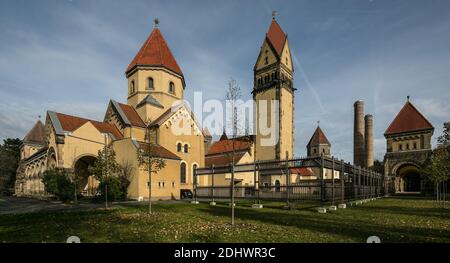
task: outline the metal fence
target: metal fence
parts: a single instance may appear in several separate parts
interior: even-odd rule
[[[234,198],[239,199],[247,199],[254,200],[258,203],[263,200],[284,201],[288,202],[306,200],[313,200],[323,202],[338,203],[378,197],[386,195],[388,187],[384,176],[371,170],[354,166],[341,160],[337,160],[332,158],[322,156],[318,157],[301,158],[290,160],[282,160],[258,162],[254,163],[225,166],[214,166],[195,169],[194,175],[196,183],[199,176],[221,176],[234,172],[235,174],[253,172],[255,184],[248,186],[232,186],[231,184],[224,186],[214,185],[214,179],[211,180],[211,184],[206,186],[200,186],[194,183],[194,198],[204,198],[212,200],[219,199],[230,199],[234,190]],[[332,175],[330,179],[320,178],[309,180],[299,180],[292,184],[292,176],[290,170],[293,168],[319,168],[320,175],[324,175],[324,169],[330,170]],[[260,183],[271,181],[269,176],[278,176],[278,178],[285,178],[284,183],[277,185]],[[339,178],[334,178],[335,171],[339,171]]]

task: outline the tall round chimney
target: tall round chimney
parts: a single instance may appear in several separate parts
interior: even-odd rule
[[[354,147],[353,151],[354,156],[353,161],[354,165],[361,166],[365,166],[365,143],[364,136],[365,132],[364,125],[364,102],[361,100],[359,100],[354,103]]]
[[[374,163],[374,159],[373,130],[373,116],[371,115],[366,115],[364,119],[365,119],[365,158],[366,162],[365,165],[368,169],[372,167]]]

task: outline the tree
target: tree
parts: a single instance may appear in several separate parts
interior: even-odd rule
[[[20,139],[14,139],[8,138],[3,141],[3,145],[0,145],[0,194],[11,194],[14,192],[14,188],[16,177],[16,173],[19,165],[20,157],[20,149],[22,142]]]
[[[448,145],[450,142],[450,122],[446,122],[445,124],[444,122],[444,130],[442,135],[438,137],[438,139],[437,140],[439,145]]]
[[[229,121],[229,125],[231,128],[232,153],[231,160],[231,224],[234,225],[234,215],[235,211],[234,206],[235,206],[234,199],[235,194],[234,191],[234,179],[235,151],[236,146],[235,143],[235,139],[240,132],[241,127],[239,126],[240,120],[238,114],[238,104],[241,97],[241,92],[240,87],[235,79],[231,79],[228,84],[228,88],[226,92],[226,99],[231,109],[231,115]]]
[[[149,136],[147,136],[147,142],[137,149],[137,156],[139,165],[143,170],[148,172],[148,181],[149,197],[148,195],[149,201],[149,213],[152,214],[152,200],[151,202],[152,194],[152,174],[157,173],[164,168],[166,164],[165,160],[158,155],[157,150],[157,145],[151,142]]]
[[[100,182],[99,186],[101,195],[105,197],[105,203],[106,209],[108,206],[108,185],[111,180],[107,180],[109,176],[117,176],[121,169],[120,165],[117,163],[115,151],[113,150],[112,145],[106,145],[104,148],[98,151],[97,158],[93,164],[88,167],[89,172]]]
[[[422,173],[426,175],[427,180],[428,180],[434,184],[436,195],[436,199],[438,202],[443,201],[445,202],[445,193],[446,183],[449,179],[450,175],[450,123],[446,122],[448,123],[444,123],[444,130],[442,135],[438,137],[438,145],[436,149],[434,149],[431,155],[425,162],[422,169]]]
[[[42,180],[45,188],[45,191],[53,195],[57,198],[62,201],[67,201],[72,199],[73,195],[74,183],[70,179],[70,175],[65,170],[61,169],[51,169],[44,172]]]
[[[374,171],[383,175],[384,175],[384,162],[379,160],[375,160],[372,168],[373,170]]]

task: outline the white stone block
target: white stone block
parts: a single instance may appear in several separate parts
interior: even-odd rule
[[[212,206],[216,206],[216,202],[210,202],[209,204]]]
[[[329,211],[336,211],[337,209],[338,208],[334,205],[333,205],[329,207]]]
[[[343,204],[339,204],[338,207],[340,209],[345,209],[346,208],[346,204],[344,202]]]
[[[323,214],[327,212],[326,208],[321,207],[317,209],[318,212]]]
[[[139,196],[137,200],[139,202],[145,201],[143,200],[145,199],[141,196]]]
[[[254,204],[253,203],[252,208],[259,209],[263,208],[263,205],[261,204]]]
[[[196,201],[194,200],[189,203],[193,204],[199,204],[199,201]]]

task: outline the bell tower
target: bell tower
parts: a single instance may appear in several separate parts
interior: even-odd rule
[[[154,21],[154,29],[132,61],[129,65],[126,71],[126,76],[128,80],[128,105],[133,106],[144,121],[154,120],[171,107],[174,102],[183,99],[184,95],[185,83],[183,74],[159,28],[159,22],[156,18]]]
[[[294,97],[293,76],[294,70],[287,35],[285,34],[275,18],[276,13],[273,11],[271,24],[261,47],[254,69],[254,88],[252,92],[255,103],[257,107],[256,112],[256,160],[265,160],[293,158],[294,154]],[[272,136],[276,136],[276,141],[268,139]],[[269,130],[276,133],[267,135]]]

